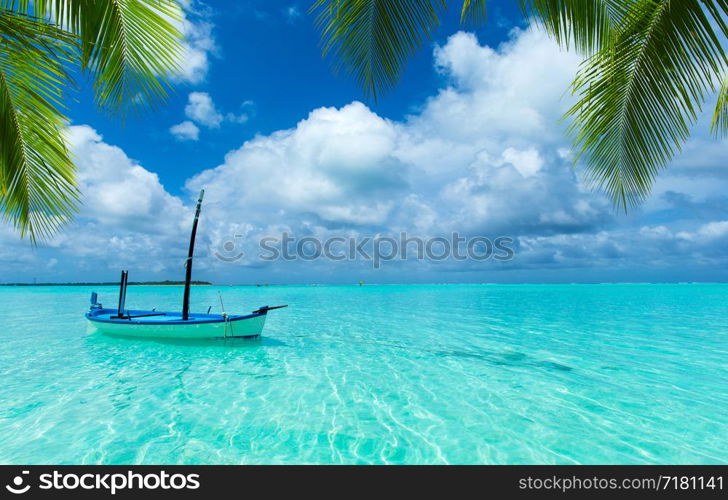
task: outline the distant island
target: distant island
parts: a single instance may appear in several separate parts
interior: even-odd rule
[[[0,286],[118,286],[119,282],[70,282],[68,283],[0,283]],[[140,285],[141,286],[169,286],[184,285],[185,281],[173,281],[167,280],[165,281],[155,281],[133,282],[129,282],[130,286]],[[212,285],[212,282],[192,280],[190,285]]]

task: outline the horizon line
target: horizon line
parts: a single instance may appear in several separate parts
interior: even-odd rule
[[[570,282],[489,282],[428,282],[424,283],[410,282],[387,282],[383,283],[371,282],[322,283],[317,282],[279,283],[216,283],[203,280],[195,280],[190,285],[195,286],[211,286],[226,287],[243,286],[258,287],[281,286],[390,286],[403,285],[420,286],[491,285],[639,285],[672,284],[680,285],[693,284],[728,284],[728,281],[630,281]],[[48,282],[38,283],[18,282],[0,283],[1,287],[66,286],[119,286],[118,282]],[[162,281],[145,281],[129,282],[129,286],[184,286],[184,282],[176,280],[164,280]]]

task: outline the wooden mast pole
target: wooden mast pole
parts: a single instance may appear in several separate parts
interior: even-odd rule
[[[182,320],[189,320],[189,303],[190,287],[192,272],[192,264],[196,234],[201,207],[204,195],[204,189],[200,191],[200,193],[196,208],[189,245],[188,256],[185,265],[186,270],[183,302],[182,315]]]

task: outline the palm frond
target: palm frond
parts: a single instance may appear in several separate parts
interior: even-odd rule
[[[75,59],[75,37],[36,18],[0,9],[0,209],[5,220],[9,220],[22,236],[28,236],[33,241],[47,238],[73,215],[78,199],[78,193],[75,187],[75,168],[69,154],[63,134],[66,127],[66,119],[61,112],[63,92],[70,82],[63,66]]]
[[[408,58],[428,39],[440,22],[438,13],[446,7],[446,0],[316,0],[311,10],[318,13],[316,23],[322,34],[324,56],[333,55],[336,61],[336,69],[342,69],[352,75],[365,94],[376,99],[379,94],[393,87],[397,82]]]
[[[182,36],[175,23],[180,24],[181,10],[175,2],[168,0],[18,0],[17,7],[20,11],[40,17],[48,17],[57,25],[79,36],[81,48],[81,66],[93,76],[96,99],[101,108],[124,115],[129,112],[152,107],[165,100],[170,87],[168,78],[179,72],[183,48],[181,42]]]
[[[609,45],[613,39],[615,31],[626,11],[629,2],[622,0],[519,0],[521,8],[525,15],[534,17],[540,21],[546,30],[557,42],[561,46],[567,49],[574,48],[579,52],[585,54],[590,54]]]
[[[724,137],[728,136],[728,76],[724,80],[719,93],[711,125],[711,131],[716,138]]]
[[[476,24],[483,23],[487,18],[486,0],[464,0],[461,12],[461,23],[465,24],[466,23]]]
[[[680,149],[689,134],[690,125],[694,122],[707,93],[714,91],[728,63],[719,39],[713,29],[709,12],[699,0],[634,0],[623,17],[613,44],[587,59],[577,75],[573,89],[580,99],[567,114],[575,119],[570,128],[581,156],[586,158],[587,177],[590,182],[605,189],[615,203],[625,209],[640,202],[648,195],[657,174]]]
[[[711,127],[712,134],[717,138],[728,136],[728,73],[723,78],[712,120]],[[728,23],[726,23],[726,17],[728,17],[728,0],[704,0],[703,4],[705,8],[711,15],[714,22],[719,29],[724,38],[728,38]]]

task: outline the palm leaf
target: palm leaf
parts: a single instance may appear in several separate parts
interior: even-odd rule
[[[67,33],[51,26],[39,19],[0,9],[0,209],[5,220],[11,221],[22,236],[28,235],[33,242],[38,238],[47,238],[72,216],[79,196],[74,183],[75,169],[70,157],[63,134],[66,127],[66,119],[59,109],[62,104],[63,92],[70,82],[63,66],[74,59],[75,38]]]
[[[311,11],[318,11],[317,24],[322,34],[324,55],[332,54],[337,62],[336,69],[342,69],[351,74],[367,95],[376,99],[378,94],[391,88],[396,84],[408,58],[430,37],[432,32],[440,23],[438,13],[446,7],[446,0],[316,0]]]
[[[728,75],[724,75],[715,108],[711,125],[711,131],[716,138],[728,136]],[[713,20],[724,38],[728,37],[728,25],[724,19],[728,14],[728,1],[724,0],[704,0],[703,4],[705,8],[710,14]]]
[[[486,4],[486,0],[464,0],[461,12],[461,23],[468,23],[477,24],[485,22],[487,15]]]
[[[711,129],[715,137],[724,137],[728,135],[728,77],[724,79],[718,98],[712,120]]]
[[[182,53],[181,34],[173,22],[179,23],[181,16],[179,6],[171,0],[18,0],[17,7],[20,11],[42,17],[49,17],[58,25],[77,35],[81,46],[81,67],[92,74],[97,103],[104,109],[121,114],[155,106],[166,99],[169,87],[168,78],[179,72]],[[16,0],[3,0],[14,5]]]
[[[567,114],[575,119],[570,128],[581,156],[586,158],[588,180],[606,190],[614,202],[625,209],[640,202],[648,195],[657,174],[679,150],[689,135],[690,125],[695,122],[706,95],[714,90],[728,62],[720,42],[711,24],[711,11],[697,0],[634,0],[624,14],[613,44],[601,50],[586,60],[578,75],[573,87],[580,100]]]
[[[546,31],[563,47],[569,50],[572,46],[578,51],[584,54],[590,54],[609,45],[613,39],[615,31],[626,11],[629,2],[622,0],[519,0],[521,8],[525,15],[537,18],[543,25]]]

